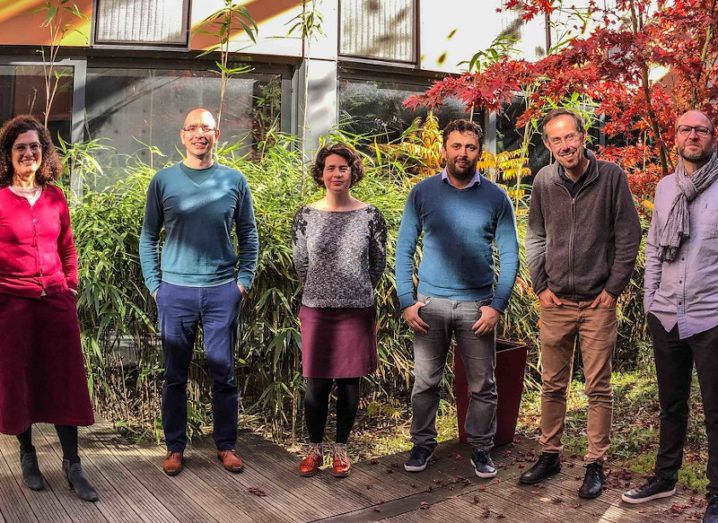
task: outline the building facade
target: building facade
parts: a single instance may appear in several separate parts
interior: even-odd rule
[[[322,135],[339,126],[353,132],[377,134],[383,141],[397,137],[420,112],[410,112],[401,103],[410,94],[424,91],[435,79],[465,70],[471,57],[501,34],[514,33],[525,58],[531,59],[546,53],[548,35],[544,19],[525,24],[513,12],[500,10],[503,0],[306,0],[247,0],[238,2],[257,24],[256,42],[234,20],[228,41],[233,65],[246,64],[250,70],[229,79],[222,114],[223,140],[250,148],[270,126],[301,136],[311,151]],[[216,69],[217,53],[202,54],[218,43],[217,25],[207,24],[206,19],[226,4],[221,0],[76,0],[51,13],[40,0],[0,0],[0,120],[28,111],[44,119],[48,91],[45,80],[58,81],[47,123],[55,135],[67,142],[98,140],[110,150],[99,152],[106,179],[97,181],[99,187],[111,182],[135,156],[152,165],[164,163],[168,156],[176,156],[177,131],[185,110],[197,106],[218,110],[220,81]],[[466,114],[468,109],[458,102],[445,105],[440,116],[443,120]],[[487,148],[496,150],[496,120],[486,115]],[[50,76],[47,69],[54,43],[60,47]],[[303,33],[298,22],[311,20]]]

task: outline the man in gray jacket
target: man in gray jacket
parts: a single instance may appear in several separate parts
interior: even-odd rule
[[[616,300],[630,280],[641,239],[640,222],[625,175],[618,165],[598,159],[585,148],[586,133],[581,117],[566,109],[554,109],[542,121],[543,142],[557,160],[537,173],[532,190],[526,241],[526,254],[534,290],[540,301],[540,333],[542,374],[541,443],[542,453],[537,463],[520,477],[521,484],[535,484],[558,472],[560,468],[561,437],[565,421],[567,388],[570,382],[576,341],[581,349],[585,379],[585,392],[588,398],[588,451],[584,459],[588,464],[583,484],[578,492],[581,498],[595,498],[602,493],[604,480],[603,465],[610,441],[613,396],[611,382],[611,362],[617,336]]]

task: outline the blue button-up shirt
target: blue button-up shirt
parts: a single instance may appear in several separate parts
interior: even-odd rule
[[[674,199],[678,191],[674,174],[661,180],[657,186],[652,219],[646,243],[644,310],[655,315],[668,333],[677,324],[680,339],[684,339],[718,326],[718,181],[714,183],[689,203],[689,238],[684,239],[676,257],[673,262],[661,262],[658,256],[658,239],[664,227]]]
[[[476,185],[481,183],[481,178],[480,174],[478,170],[476,170],[473,176],[467,185],[458,190],[466,190]],[[449,184],[453,186],[449,178],[445,167],[441,174],[442,181]]]

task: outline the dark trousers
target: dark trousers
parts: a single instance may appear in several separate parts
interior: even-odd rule
[[[689,412],[688,402],[691,387],[693,364],[695,363],[703,404],[708,446],[707,476],[709,480],[707,491],[718,494],[718,326],[685,339],[679,339],[677,326],[667,333],[659,321],[654,315],[648,314],[648,323],[653,342],[659,393],[660,413],[660,441],[655,470],[656,476],[676,482],[683,457],[683,449],[686,437]]]
[[[233,354],[237,335],[238,315],[241,294],[236,283],[232,282],[214,287],[191,287],[179,286],[162,282],[157,297],[165,370],[162,399],[162,421],[168,451],[181,452],[186,448],[187,400],[187,379],[199,323],[202,324],[207,365],[212,382],[213,437],[218,450],[234,449],[236,443],[238,414],[238,392]]]

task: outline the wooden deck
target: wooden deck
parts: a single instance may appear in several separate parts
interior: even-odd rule
[[[516,478],[533,459],[536,444],[529,440],[494,450],[494,459],[501,469],[497,478],[483,481],[474,475],[467,447],[456,442],[441,444],[430,467],[424,473],[412,474],[403,471],[403,453],[355,464],[351,477],[339,481],[325,471],[314,478],[300,478],[296,472],[297,458],[276,445],[247,432],[241,433],[238,449],[247,463],[244,473],[233,475],[223,470],[216,458],[211,440],[196,441],[186,453],[186,468],[178,477],[170,478],[161,471],[162,448],[152,446],[125,445],[107,423],[81,430],[81,453],[85,470],[99,492],[100,501],[95,504],[79,501],[69,489],[61,473],[59,447],[52,426],[38,426],[34,432],[40,464],[48,486],[44,492],[33,492],[24,487],[20,472],[17,445],[14,437],[0,436],[0,521],[15,522],[220,522],[369,521],[436,521],[441,523],[479,520],[515,522],[613,522],[617,523],[699,521],[704,504],[697,500],[701,497],[683,489],[675,497],[638,507],[621,504],[620,493],[630,479],[623,474],[612,473],[609,478],[610,487],[598,500],[582,501],[576,495],[585,469],[578,462],[565,462],[562,473],[538,488],[517,486]]]

